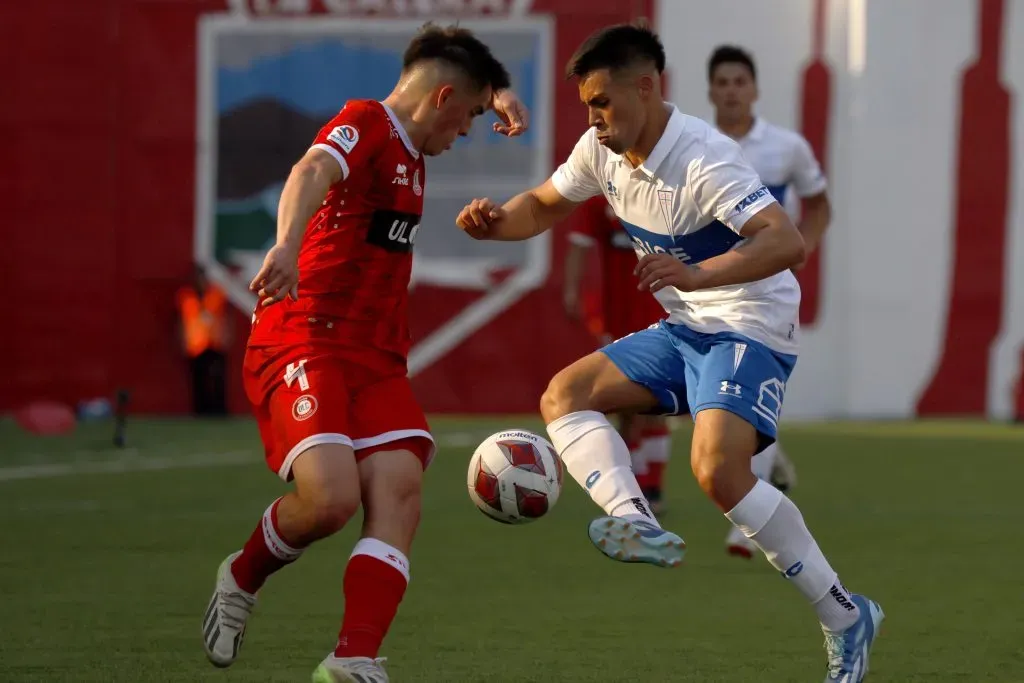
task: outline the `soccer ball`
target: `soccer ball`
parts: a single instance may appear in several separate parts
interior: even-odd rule
[[[497,521],[509,524],[520,524],[530,522],[543,516],[555,505],[560,494],[563,480],[562,464],[551,443],[539,436],[526,430],[508,430],[491,435],[479,445],[469,463],[467,482],[470,497],[480,511]]]

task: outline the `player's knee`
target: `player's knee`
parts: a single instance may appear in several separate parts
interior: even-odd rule
[[[717,492],[723,489],[730,474],[730,470],[724,453],[707,442],[699,443],[695,440],[691,449],[691,469],[701,489],[709,496],[714,499]]]
[[[691,468],[698,483],[704,492],[721,507],[726,510],[731,509],[749,489],[753,476],[751,472],[750,461],[756,449],[757,433],[750,424],[730,413],[720,410],[711,410],[698,413],[691,448]]]
[[[358,511],[361,501],[359,481],[354,458],[350,447],[337,444],[327,444],[310,449],[297,460],[295,467],[296,495],[303,505],[303,511],[312,537],[321,538],[331,535],[342,528]]]
[[[589,400],[591,392],[591,384],[588,378],[576,372],[571,367],[562,370],[552,378],[541,398],[539,411],[547,424],[572,412],[590,409]]]
[[[357,513],[360,505],[360,499],[358,494],[330,496],[318,509],[317,516],[318,527],[328,534],[332,534],[344,527]]]
[[[358,488],[353,491],[348,490],[334,491],[319,491],[311,496],[307,496],[304,500],[312,532],[316,537],[321,538],[332,535],[343,528],[356,514],[360,505],[360,498]]]

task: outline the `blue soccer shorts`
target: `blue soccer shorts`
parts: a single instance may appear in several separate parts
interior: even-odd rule
[[[659,405],[653,412],[664,415],[679,415],[689,410],[693,416],[707,408],[720,408],[736,414],[754,426],[763,437],[762,447],[775,441],[783,404],[786,385],[798,357],[777,352],[754,340],[739,334],[728,332],[709,334],[697,332],[681,324],[662,322],[618,340],[600,349],[630,381],[646,387],[656,398]]]

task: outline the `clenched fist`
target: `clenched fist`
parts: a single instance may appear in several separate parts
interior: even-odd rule
[[[487,198],[479,198],[471,201],[459,214],[456,220],[456,225],[471,237],[480,240],[489,238],[489,231],[492,223],[504,216],[503,210]]]

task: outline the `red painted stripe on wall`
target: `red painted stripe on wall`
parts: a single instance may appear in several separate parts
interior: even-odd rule
[[[803,73],[801,101],[801,131],[809,143],[824,171],[828,176],[828,129],[830,117],[832,90],[832,76],[830,67],[825,56],[825,47],[827,36],[827,0],[816,0],[812,25],[812,56]],[[797,274],[802,293],[799,317],[802,326],[814,325],[819,318],[822,296],[821,244],[818,249],[811,255],[804,267]]]
[[[964,73],[961,85],[959,137],[954,240],[954,260],[942,358],[936,371],[918,403],[918,413],[924,415],[949,414],[984,414],[986,406],[990,351],[1000,329],[1004,299],[1004,251],[1008,229],[1010,114],[1010,97],[999,78],[1005,0],[976,0],[980,17],[978,58]]]

